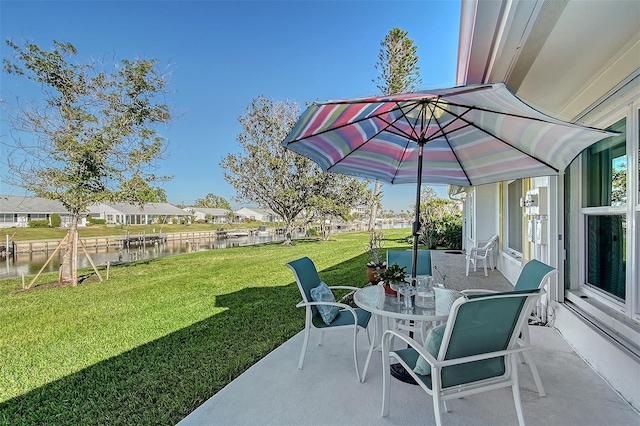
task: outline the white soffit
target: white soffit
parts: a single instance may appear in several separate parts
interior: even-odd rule
[[[512,78],[521,82],[515,91],[519,97],[542,111],[564,120],[572,120],[617,84],[640,68],[640,1],[568,1],[542,46],[538,50],[537,55],[524,75],[510,75],[506,77],[507,85]],[[531,33],[536,33],[536,25],[545,26],[544,20],[534,22]],[[509,71],[524,70],[516,64]],[[518,62],[532,59],[519,57]],[[527,39],[525,44],[537,40]],[[509,38],[517,35],[510,33]]]

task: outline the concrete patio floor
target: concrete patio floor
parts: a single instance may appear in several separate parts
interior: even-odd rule
[[[296,369],[303,338],[302,331],[262,359],[180,422],[180,426],[205,425],[402,425],[435,424],[431,398],[418,387],[392,380],[389,417],[381,417],[382,385],[380,352],[374,353],[364,384],[357,381],[353,362],[350,332],[327,333],[322,346],[317,346],[317,336],[312,334],[303,369]],[[528,365],[519,364],[520,385],[525,422],[530,425],[640,425],[640,415],[625,401],[573,350],[556,330],[550,327],[533,326],[531,330],[533,352],[547,396],[539,397]],[[451,413],[443,413],[443,425],[507,425],[518,424],[511,391],[507,388],[455,400],[450,402]],[[445,281],[449,288],[490,288],[507,291],[511,286],[498,271],[491,271],[486,278],[481,270],[464,277],[464,256],[434,251],[433,263],[448,276]],[[367,335],[359,333],[359,362],[362,370],[368,347]]]

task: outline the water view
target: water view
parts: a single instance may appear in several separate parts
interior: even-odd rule
[[[165,242],[130,245],[130,247],[108,247],[92,248],[88,251],[95,265],[99,267],[110,263],[136,261],[193,252],[275,242],[283,241],[284,237],[280,235],[259,236],[244,236],[235,238],[219,239],[212,238],[205,240],[192,241],[186,240],[174,240]],[[0,272],[0,279],[24,275],[28,276],[37,274],[53,251],[44,252],[20,253],[2,258],[2,268]],[[59,251],[47,266],[43,272],[56,272],[61,261],[61,255]],[[78,256],[78,268],[90,268],[91,264],[80,248]]]
[[[140,244],[122,248],[113,246],[109,247],[92,248],[88,250],[94,264],[99,267],[108,263],[127,262],[194,252],[276,242],[284,241],[283,235],[253,235],[222,239],[215,238],[194,240],[173,240],[164,242]],[[53,247],[52,250],[28,253],[19,253],[5,257],[0,257],[0,279],[18,277],[23,274],[27,277],[37,274],[53,251]],[[43,272],[56,272],[61,262],[61,255],[59,251],[47,266]],[[78,256],[78,268],[92,268],[89,261],[80,248]],[[398,228],[404,228],[410,226],[405,223],[395,223],[393,224],[383,224],[381,229]],[[293,238],[300,238],[304,236],[293,233]]]

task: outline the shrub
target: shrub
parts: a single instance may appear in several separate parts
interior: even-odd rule
[[[106,223],[106,219],[92,218],[91,216],[88,220],[91,225],[103,225]]]
[[[439,222],[436,225],[438,236],[438,244],[446,249],[462,249],[462,214],[445,214]]]
[[[314,228],[309,228],[306,233],[306,236],[309,237],[316,237],[319,235],[318,231]]]
[[[50,227],[49,221],[47,220],[33,220],[29,221],[29,227],[32,228],[46,228]]]
[[[51,215],[51,225],[53,228],[57,228],[60,227],[61,223],[61,218],[59,214],[54,213],[54,214]]]

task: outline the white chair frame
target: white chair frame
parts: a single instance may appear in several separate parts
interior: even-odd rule
[[[477,262],[482,260],[484,271],[484,275],[488,277],[487,268],[487,261],[489,262],[489,266],[493,271],[495,269],[494,260],[494,256],[493,254],[498,242],[498,236],[494,235],[489,241],[482,246],[478,247],[472,247],[466,255],[466,276],[469,276],[469,268],[472,262],[476,272],[477,268]]]
[[[382,348],[383,362],[383,393],[382,416],[387,416],[389,412],[390,398],[390,358],[395,358],[412,376],[417,377],[412,370],[414,366],[407,365],[394,351],[390,351],[392,340],[396,337],[402,340],[426,359],[431,366],[431,375],[432,385],[431,389],[420,380],[416,380],[419,386],[428,394],[432,396],[436,425],[441,426],[441,401],[446,412],[450,412],[447,401],[482,392],[489,391],[505,387],[511,387],[519,425],[524,426],[524,417],[521,402],[516,359],[516,355],[525,353],[533,348],[529,345],[524,345],[518,337],[518,332],[513,332],[506,350],[454,359],[444,360],[447,348],[459,306],[469,301],[465,296],[455,301],[448,320],[437,359],[430,354],[421,343],[401,333],[391,330],[387,330],[383,336]],[[506,370],[505,375],[497,377],[443,389],[441,381],[441,372],[444,367],[492,358],[506,356],[505,364]],[[525,322],[531,309],[541,292],[528,296],[522,308],[514,329],[519,331]],[[511,295],[503,293],[495,297],[522,297],[515,294]]]
[[[298,369],[302,369],[311,331],[311,329],[319,330],[319,337],[318,344],[320,347],[323,343],[325,331],[343,331],[353,329],[353,354],[357,378],[360,383],[361,379],[357,353],[357,335],[359,331],[363,329],[358,323],[358,317],[355,309],[346,304],[337,302],[315,302],[307,299],[306,295],[297,270],[291,264],[285,265],[292,270],[303,299],[296,307],[305,307],[305,320],[304,339],[298,365]],[[318,328],[313,323],[313,311],[312,306],[322,305],[335,306],[353,315],[354,320],[354,324],[340,325],[330,325],[326,327]],[[328,286],[332,291],[336,289],[343,289],[356,291],[360,288],[349,286]],[[369,330],[367,326],[367,337],[370,342]]]

